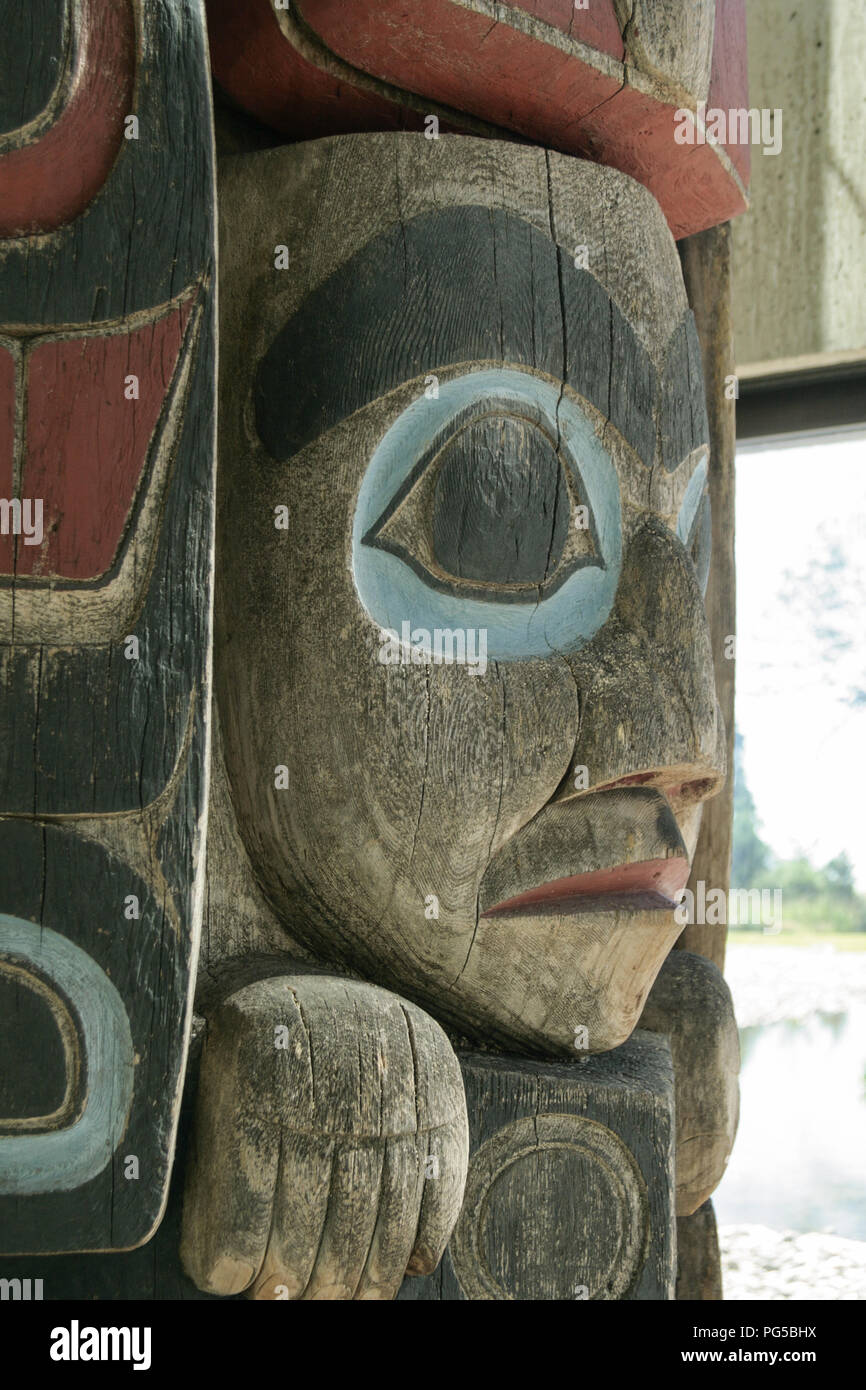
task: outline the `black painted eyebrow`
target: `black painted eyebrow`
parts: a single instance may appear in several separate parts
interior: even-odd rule
[[[664,468],[671,473],[696,448],[709,442],[709,430],[704,387],[701,349],[693,313],[687,310],[668,342],[662,376],[659,418],[661,457]]]
[[[342,420],[404,382],[454,364],[476,361],[521,364],[568,384],[610,419],[648,468],[652,466],[657,438],[653,410],[660,383],[651,359],[626,317],[590,272],[575,267],[571,257],[525,219],[500,210],[469,206],[428,212],[375,237],[310,294],[275,337],[257,369],[254,387],[255,424],[265,449],[276,459],[287,459]],[[699,371],[690,374],[696,335],[689,311],[669,344],[664,387],[672,395],[664,414],[665,467],[674,468],[695,446],[690,439],[674,461],[673,454],[695,430],[704,407]],[[680,400],[684,365],[687,403]]]

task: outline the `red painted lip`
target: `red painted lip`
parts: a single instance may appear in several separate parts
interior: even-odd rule
[[[484,918],[501,914],[526,913],[542,909],[547,913],[566,913],[573,914],[602,911],[623,911],[671,910],[677,905],[690,873],[689,861],[681,855],[629,863],[554,880],[496,904],[482,914]]]

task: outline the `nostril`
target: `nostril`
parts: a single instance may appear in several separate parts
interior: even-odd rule
[[[674,812],[682,811],[715,795],[724,784],[725,776],[711,771],[707,776],[689,778],[687,773],[699,769],[686,765],[650,768],[603,782],[593,782],[591,776],[581,785],[574,784],[575,766],[573,762],[552,797],[552,801],[569,800],[581,795],[602,793],[634,787],[650,788],[663,795]]]
[[[649,786],[663,794],[674,809],[680,809],[700,802],[715,794],[720,788],[724,779],[717,776],[709,776],[684,780],[676,780],[675,770],[673,778],[669,769],[656,769],[628,775],[591,788],[595,792],[609,791],[634,786]]]
[[[706,777],[684,782],[677,785],[661,785],[660,790],[662,790],[673,807],[679,809],[695,804],[708,798],[713,795],[719,790],[723,779],[712,777]]]

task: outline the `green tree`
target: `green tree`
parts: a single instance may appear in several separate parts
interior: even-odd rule
[[[826,881],[822,871],[814,868],[802,854],[796,858],[779,862],[775,867],[774,875],[783,891],[791,898],[804,899],[815,899],[826,891]]]
[[[760,824],[752,795],[747,786],[744,771],[744,740],[740,733],[736,731],[734,758],[733,834],[731,881],[733,887],[742,888],[761,887],[760,879],[767,871],[771,856],[770,848],[760,836],[759,829]]]
[[[855,895],[855,888],[853,868],[847,853],[843,851],[827,864],[823,871],[826,882],[830,891],[841,898],[852,899]]]

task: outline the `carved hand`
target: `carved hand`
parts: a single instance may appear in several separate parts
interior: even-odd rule
[[[228,1296],[245,1290],[259,1299],[392,1299],[406,1274],[428,1274],[438,1264],[460,1211],[467,1168],[468,1132],[464,1091],[459,1064],[441,1027],[420,1009],[377,987],[331,976],[310,974],[269,978],[236,991],[209,1016],[200,1077],[195,1130],[187,1177],[181,1250],[185,1270],[202,1290]]]

